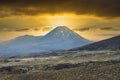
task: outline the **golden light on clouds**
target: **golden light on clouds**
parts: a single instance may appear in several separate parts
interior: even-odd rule
[[[66,26],[70,24],[71,22],[71,18],[73,17],[77,17],[75,15],[71,14],[61,14],[57,15],[58,14],[51,16],[50,15],[46,17],[49,22],[50,25],[53,26],[65,26],[66,24]]]
[[[42,36],[44,35],[53,29],[54,27],[59,26],[66,26],[71,29],[75,32],[76,32],[80,35],[86,38],[87,39],[97,41],[95,40],[100,40],[120,34],[120,23],[119,25],[120,18],[110,19],[106,19],[103,17],[98,17],[94,15],[79,15],[71,13],[64,13],[60,14],[53,14],[55,15],[48,14],[38,15],[30,16],[26,15],[18,16],[13,16],[0,19],[0,35],[1,33],[0,38],[1,41],[15,38],[16,37],[26,35]],[[2,35],[4,34],[5,36]]]
[[[76,32],[80,35],[88,39],[93,40],[99,40],[114,36],[119,35],[120,35],[120,0],[75,0],[16,0],[18,1],[12,0],[1,0],[0,5],[0,41],[11,39],[19,36],[26,35],[33,35],[38,36],[43,35],[47,33],[55,27],[58,26],[66,26]]]

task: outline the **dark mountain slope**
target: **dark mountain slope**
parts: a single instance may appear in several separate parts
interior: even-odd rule
[[[73,49],[70,50],[118,50],[119,49],[120,51],[120,36],[115,36],[117,37],[113,37],[109,39],[104,40],[97,42],[87,45],[83,46],[84,47],[80,47]]]

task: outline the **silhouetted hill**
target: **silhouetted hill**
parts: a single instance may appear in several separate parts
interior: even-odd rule
[[[120,50],[120,36],[115,36],[117,37],[113,37],[109,39],[104,40],[90,44],[89,45],[85,45],[85,46],[73,49],[70,50]]]

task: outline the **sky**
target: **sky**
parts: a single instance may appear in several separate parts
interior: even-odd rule
[[[1,0],[0,3],[0,41],[4,41],[8,40],[13,39],[19,36],[27,35],[42,36],[46,34],[50,31],[57,26],[66,26],[71,29],[75,32],[89,40],[97,41],[101,40],[115,36],[120,35],[120,0],[41,0]]]

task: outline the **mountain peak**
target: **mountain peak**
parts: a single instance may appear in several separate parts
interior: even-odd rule
[[[68,31],[72,31],[66,26],[58,26],[51,31],[63,32],[61,33]]]
[[[58,26],[52,30],[47,34],[44,36],[48,37],[48,35],[50,39],[50,37],[55,38],[65,38],[75,33],[67,27],[65,26]]]
[[[58,26],[52,30],[47,34],[43,37],[44,41],[46,40],[50,40],[48,39],[55,41],[53,40],[58,41],[62,41],[60,42],[65,41],[71,41],[69,42],[75,41],[88,42],[89,42],[89,41],[85,39],[81,36],[70,29],[68,27],[64,26]]]

